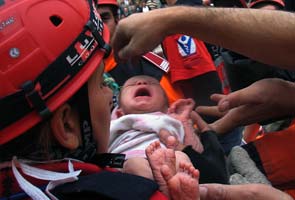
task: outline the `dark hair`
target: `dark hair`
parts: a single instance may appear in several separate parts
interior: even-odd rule
[[[50,156],[50,146],[55,142],[52,137],[49,122],[51,121],[47,120],[38,124],[34,127],[29,130],[25,133],[9,142],[5,144],[0,146],[0,162],[6,161],[10,161],[14,155],[18,157],[22,158],[38,160],[48,160]]]
[[[118,17],[118,10],[119,8],[117,6],[113,5],[109,4],[111,5],[107,5],[110,6],[113,16],[117,19]]]
[[[55,159],[61,159],[65,157],[65,155],[69,155],[69,150],[60,145],[53,135],[50,124],[51,118],[49,118],[39,123],[21,135],[17,137],[9,142],[0,146],[0,162],[8,161],[12,160],[13,156],[17,156],[19,158],[29,159],[30,160],[43,161]],[[77,111],[80,117],[78,110],[80,104],[76,101],[78,97],[77,97],[80,92],[83,88],[87,86],[86,83],[77,93],[68,100],[68,104],[75,110]],[[88,101],[88,97],[86,100]]]
[[[109,7],[110,8],[112,13],[115,19],[116,18],[117,20],[119,13],[118,15],[119,7],[112,4],[103,4],[99,5],[101,4],[96,4],[96,8],[103,7]]]

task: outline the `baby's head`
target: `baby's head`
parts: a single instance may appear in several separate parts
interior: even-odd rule
[[[140,76],[135,76],[127,80],[123,86],[120,93],[119,100],[119,108],[117,112],[117,116],[119,117],[126,114],[137,114],[155,112],[159,111],[165,113],[167,112],[168,106],[168,100],[167,96],[165,92],[161,86],[158,80],[152,77],[144,75],[138,75]]]

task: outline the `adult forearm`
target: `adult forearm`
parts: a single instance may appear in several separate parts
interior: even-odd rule
[[[295,63],[293,57],[295,54],[295,14],[281,11],[276,11],[249,9],[227,8],[214,8],[192,7],[179,6],[161,10],[162,18],[165,19],[166,34],[182,33],[194,36],[204,41],[222,46],[242,54],[256,60],[269,64],[283,67],[289,69],[294,69]]]
[[[278,200],[276,199],[285,200],[292,200],[292,197],[285,193],[273,187],[267,185],[261,184],[255,184],[235,185],[231,185],[211,184],[201,184],[200,187],[200,193],[201,199],[212,200],[217,200],[215,199],[224,200],[241,200],[239,199],[248,200],[266,200],[264,199],[273,200]]]

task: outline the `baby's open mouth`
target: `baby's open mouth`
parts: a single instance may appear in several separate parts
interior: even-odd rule
[[[151,95],[149,90],[145,88],[142,88],[138,89],[135,93],[135,97],[141,97],[146,96],[150,97]]]

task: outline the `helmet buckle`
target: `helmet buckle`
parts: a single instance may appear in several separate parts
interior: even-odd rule
[[[24,91],[29,102],[32,106],[34,108],[38,111],[39,115],[44,119],[50,117],[52,113],[51,112],[46,105],[44,100],[41,97],[39,93],[35,88],[35,86],[33,82],[31,81],[26,81],[22,86],[22,88]]]
[[[106,58],[110,55],[111,51],[111,49],[110,45],[106,43],[96,29],[95,25],[94,24],[91,20],[89,20],[86,25],[85,25],[87,29],[89,29],[92,33],[94,37],[98,43],[99,45],[105,52],[104,58]]]

